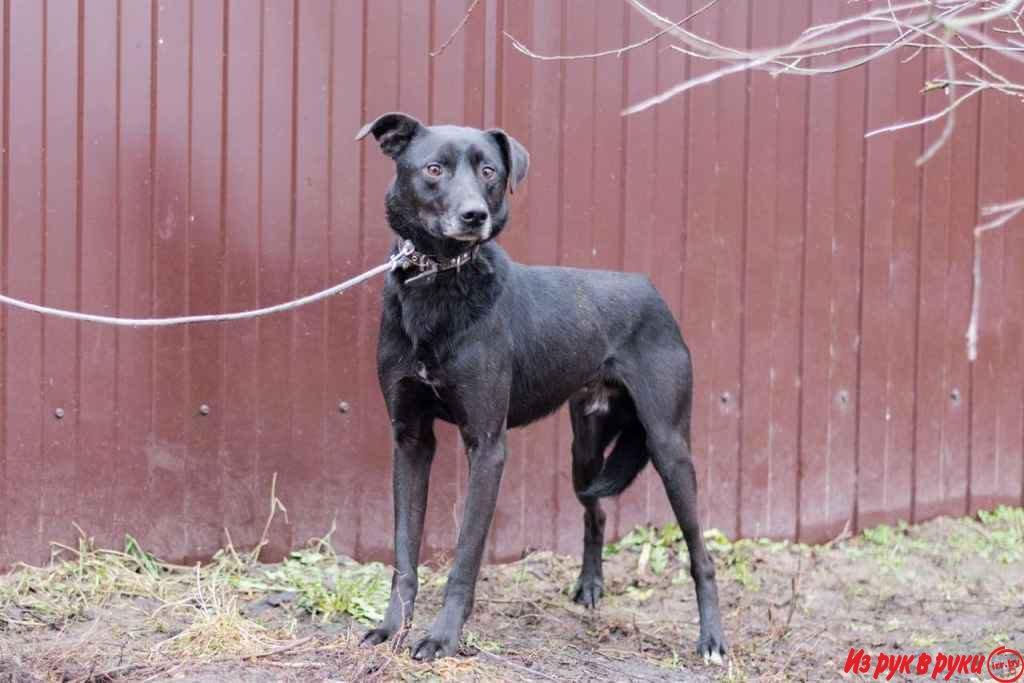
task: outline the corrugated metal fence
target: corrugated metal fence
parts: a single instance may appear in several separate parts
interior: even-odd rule
[[[531,177],[516,197],[505,244],[522,261],[648,271],[672,306],[696,355],[697,393],[694,432],[705,521],[727,533],[821,540],[853,525],[968,511],[1022,498],[1024,225],[986,235],[979,361],[967,363],[963,340],[969,309],[972,237],[979,205],[1024,194],[1022,106],[992,94],[962,107],[954,141],[920,172],[913,163],[937,129],[863,139],[865,130],[939,109],[946,101],[917,94],[939,60],[892,55],[866,69],[810,80],[738,76],[624,120],[619,109],[708,66],[657,46],[595,61],[537,62],[520,55],[502,35],[506,31],[543,53],[578,53],[616,47],[654,32],[622,2],[484,0],[443,55],[427,56],[460,22],[469,3],[452,0],[294,1],[2,0],[2,292],[49,305],[132,316],[219,312],[278,302],[331,284],[382,262],[390,243],[381,200],[391,169],[374,147],[351,141],[362,122],[386,110],[404,110],[431,121],[505,126],[532,151]],[[239,546],[255,543],[269,509],[272,474],[289,516],[278,515],[270,532],[275,552],[325,533],[336,517],[335,546],[362,557],[388,557],[391,537],[389,427],[376,386],[374,357],[380,281],[327,303],[261,321],[154,331],[116,330],[0,310],[0,564],[44,558],[49,540],[70,540],[74,522],[107,544],[129,531],[156,554],[175,559],[208,555],[223,544],[225,527]],[[528,547],[579,549],[583,520],[570,486],[568,418],[562,414],[511,436],[511,459],[491,540],[490,559],[514,557]],[[856,7],[812,0],[726,0],[698,17],[695,27],[727,43],[771,44]],[[425,546],[431,554],[452,548],[467,468],[452,429],[444,428],[433,478]],[[611,508],[611,533],[670,516],[658,482],[648,473]],[[696,2],[659,2],[660,11],[676,18],[696,8]]]

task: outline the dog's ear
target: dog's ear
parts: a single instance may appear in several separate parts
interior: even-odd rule
[[[509,192],[514,193],[515,189],[526,177],[529,165],[529,155],[524,146],[501,129],[492,129],[487,132],[497,143],[502,152],[508,178],[507,184]]]
[[[412,139],[424,127],[418,120],[406,114],[398,112],[384,114],[364,126],[357,134],[355,139],[360,140],[371,132],[378,142],[383,153],[394,159],[401,153]]]

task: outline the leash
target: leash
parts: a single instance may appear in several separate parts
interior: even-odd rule
[[[341,293],[379,274],[408,267],[414,248],[411,242],[406,241],[398,252],[392,255],[387,262],[330,288],[288,302],[253,310],[221,314],[215,314],[162,318],[123,318],[90,314],[43,306],[20,300],[0,294],[0,303],[41,314],[78,321],[82,321],[124,327],[165,327],[196,323],[223,322],[256,318],[290,310],[313,303]]]

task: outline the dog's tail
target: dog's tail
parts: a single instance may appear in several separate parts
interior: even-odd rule
[[[639,425],[635,428],[624,430],[619,436],[614,448],[604,464],[600,473],[579,496],[583,498],[597,498],[617,496],[628,488],[647,464],[650,458],[645,444],[646,436],[644,431]]]

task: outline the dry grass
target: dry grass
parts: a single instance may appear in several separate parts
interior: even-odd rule
[[[0,583],[0,607],[15,606],[22,618],[4,617],[7,622],[22,626],[62,628],[70,621],[82,618],[88,610],[102,607],[113,597],[149,598],[164,604],[176,599],[187,586],[184,568],[162,563],[140,549],[134,539],[127,537],[124,551],[96,548],[94,541],[79,530],[80,536],[77,548],[54,543],[50,564],[42,568],[19,563],[6,581]]]
[[[1021,635],[1007,607],[1016,604],[1024,585],[1021,544],[1024,535],[1024,510],[1004,507],[975,519],[941,520],[917,527],[883,526],[818,547],[760,541],[733,542],[712,531],[705,536],[719,569],[724,615],[733,646],[730,669],[708,671],[692,655],[695,607],[684,554],[676,527],[638,529],[605,549],[606,595],[597,613],[574,606],[567,596],[579,567],[578,559],[541,551],[510,565],[484,567],[476,610],[464,633],[461,656],[426,665],[412,661],[407,651],[441,604],[445,567],[422,570],[417,629],[375,649],[358,647],[365,624],[377,618],[387,598],[387,571],[379,565],[360,565],[334,553],[328,533],[274,566],[258,562],[258,549],[242,553],[230,545],[206,564],[187,567],[160,562],[129,537],[122,550],[100,549],[83,533],[75,547],[54,546],[53,561],[46,567],[22,566],[0,579],[0,681],[96,681],[166,679],[181,675],[197,681],[248,680],[544,681],[549,680],[820,680],[839,670],[849,647],[898,642],[911,649],[989,650],[999,643],[1019,644]]]
[[[156,649],[161,652],[182,657],[201,660],[227,656],[240,657],[252,657],[278,650],[287,643],[291,634],[272,631],[241,614],[238,604],[238,599],[220,573],[213,573],[208,581],[209,585],[204,588],[201,570],[197,567],[195,573],[195,593],[190,602],[195,605],[195,613],[190,624],[178,634],[160,643]]]

